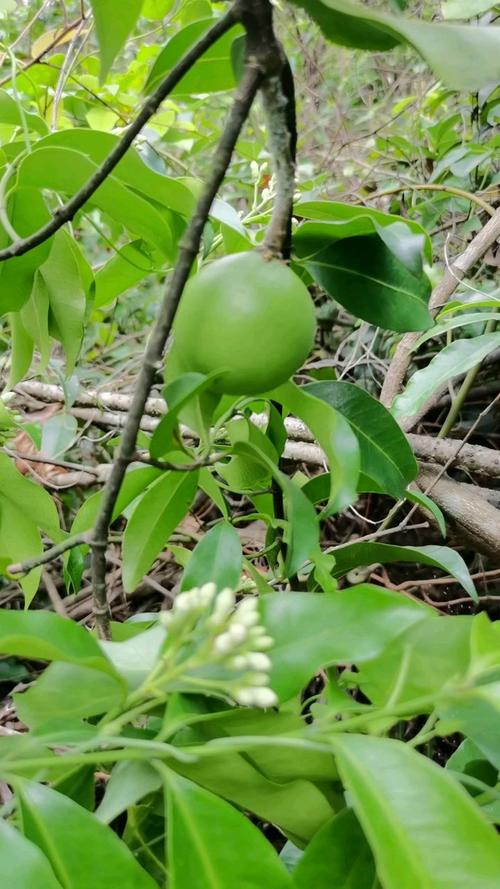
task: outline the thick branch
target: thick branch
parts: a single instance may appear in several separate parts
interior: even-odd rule
[[[193,65],[214,43],[236,23],[237,15],[233,7],[210,28],[169,73],[157,89],[145,102],[135,120],[129,127],[121,139],[103,163],[83,187],[65,204],[56,210],[51,220],[40,229],[27,237],[14,242],[0,252],[0,262],[16,256],[21,256],[43,243],[53,235],[64,225],[72,220],[78,211],[82,208],[115,168],[131,146],[137,136],[156,112],[164,100]]]
[[[477,235],[472,239],[463,253],[446,269],[442,279],[433,292],[428,307],[434,312],[448,301],[466,275],[500,237],[500,208],[495,213]],[[412,332],[404,335],[397,347],[383,385],[380,400],[388,408],[401,390],[411,359],[412,352],[420,334]],[[411,428],[415,422],[408,421],[405,428]]]
[[[179,258],[146,349],[144,360],[137,382],[118,454],[109,480],[106,486],[99,514],[96,521],[91,542],[92,550],[92,576],[96,621],[99,634],[103,637],[108,636],[109,624],[106,590],[106,552],[109,528],[115,503],[127,468],[134,456],[137,435],[145,405],[156,373],[161,368],[163,352],[184,287],[199,249],[202,235],[212,204],[230,163],[233,151],[242,128],[250,110],[261,81],[261,73],[254,64],[249,63],[216,152],[208,180],[188,228],[180,250]]]

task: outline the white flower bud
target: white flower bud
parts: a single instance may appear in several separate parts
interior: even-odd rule
[[[234,642],[230,637],[229,633],[223,633],[216,637],[214,641],[214,650],[219,654],[226,654],[230,652],[234,647]]]
[[[232,622],[228,629],[228,634],[232,641],[237,645],[241,644],[245,640],[247,636],[247,629],[241,624],[237,622]]]
[[[180,593],[175,599],[173,607],[174,610],[180,612],[185,613],[192,610],[198,590],[194,589],[187,592]]]
[[[174,622],[175,618],[171,611],[163,611],[159,613],[158,621],[160,625],[167,628]]]
[[[269,657],[265,654],[260,652],[253,652],[247,655],[246,660],[247,665],[252,669],[263,671],[268,671],[271,667],[271,661]]]
[[[261,686],[266,685],[269,681],[269,677],[268,673],[258,672],[260,673],[254,673],[248,674],[244,679],[248,681],[252,686]]]
[[[237,655],[230,661],[229,666],[234,669],[240,671],[245,670],[249,666],[247,662],[247,657],[243,655]]]
[[[254,641],[254,647],[258,650],[264,651],[271,648],[274,644],[274,640],[271,636],[264,635]]]
[[[211,603],[215,596],[216,592],[216,586],[214,582],[210,582],[205,584],[200,588],[199,593],[199,598],[200,604],[206,606]]]
[[[224,588],[216,597],[212,615],[209,620],[210,625],[215,626],[223,622],[231,613],[234,607],[235,601],[235,595],[233,591],[228,588]]]
[[[261,687],[252,689],[253,695],[253,702],[255,706],[263,708],[278,706],[278,700],[277,696],[273,690],[267,687]]]
[[[243,688],[236,692],[234,696],[236,701],[240,704],[244,706],[252,706],[254,703],[254,689]]]

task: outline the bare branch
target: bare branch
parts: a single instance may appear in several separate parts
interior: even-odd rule
[[[25,575],[35,568],[53,561],[69,550],[81,545],[86,544],[90,542],[88,533],[83,533],[66,539],[65,541],[46,550],[38,556],[22,562],[13,564],[7,567],[8,573],[12,575]]]

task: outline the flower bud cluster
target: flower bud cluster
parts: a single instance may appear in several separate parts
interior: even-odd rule
[[[261,624],[257,597],[246,597],[237,604],[234,592],[227,587],[217,594],[215,584],[207,583],[201,587],[179,594],[176,598],[172,610],[161,615],[161,621],[171,635],[184,636],[196,630],[196,636],[205,651],[204,662],[222,667],[228,677],[224,685],[235,701],[244,706],[265,707],[277,706],[278,698],[269,686],[270,658],[265,652],[272,647],[273,641]]]

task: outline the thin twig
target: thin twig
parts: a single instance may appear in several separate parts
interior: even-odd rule
[[[28,560],[19,563],[15,563],[7,567],[7,572],[12,575],[25,575],[35,568],[53,561],[69,550],[81,545],[89,543],[89,533],[87,532],[66,539],[65,541],[46,550],[41,554]]]

